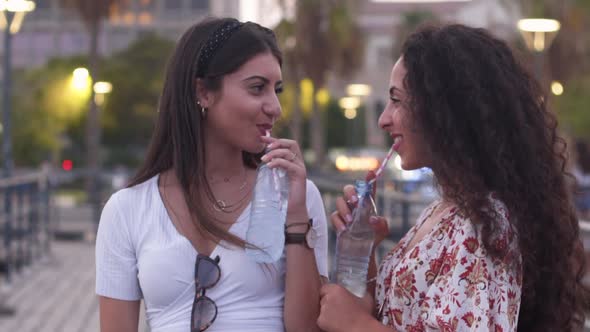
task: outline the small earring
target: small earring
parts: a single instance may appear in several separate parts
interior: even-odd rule
[[[197,100],[197,104],[200,109],[201,115],[204,118],[206,116],[207,108],[201,106],[200,102],[201,101]]]

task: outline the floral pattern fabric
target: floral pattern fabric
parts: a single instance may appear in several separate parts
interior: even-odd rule
[[[441,220],[410,250],[405,250],[418,230],[439,203],[435,202],[422,213],[417,223],[389,254],[384,259],[379,269],[376,293],[376,305],[382,323],[399,331],[492,331],[497,332],[516,331],[520,302],[522,283],[522,262],[515,229],[509,222],[509,214],[504,204],[491,195],[491,207],[495,210],[499,223],[492,238],[494,245],[500,248],[506,248],[506,255],[501,258],[492,258],[482,246],[481,229],[459,213],[456,208],[449,208],[443,211]]]

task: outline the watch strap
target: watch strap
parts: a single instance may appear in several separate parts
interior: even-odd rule
[[[285,244],[307,244],[306,235],[306,233],[285,233]]]

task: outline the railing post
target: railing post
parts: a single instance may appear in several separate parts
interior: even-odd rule
[[[4,230],[4,244],[6,255],[6,282],[10,284],[12,281],[12,270],[14,262],[13,256],[12,243],[13,238],[12,215],[12,193],[13,189],[9,186],[8,186],[3,189],[4,195],[4,223],[5,221]]]
[[[16,257],[15,263],[16,271],[20,273],[24,265],[24,244],[25,240],[24,223],[24,207],[23,192],[24,184],[18,184],[15,186],[16,192],[16,206],[14,216],[15,221],[14,230],[14,236],[13,238],[16,242]]]

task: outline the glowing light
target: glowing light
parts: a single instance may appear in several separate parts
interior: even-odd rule
[[[94,83],[94,92],[98,94],[106,94],[111,92],[112,90],[112,84],[108,82],[101,81]]]
[[[306,78],[300,81],[300,101],[299,99],[301,109],[302,109],[305,115],[311,113],[312,108],[312,104],[314,96],[314,86],[311,80]]]
[[[379,165],[379,159],[372,157],[357,157],[337,156],[335,163],[336,168],[340,171],[362,171],[375,170]]]
[[[524,38],[527,48],[537,52],[541,52],[549,47],[560,28],[560,22],[552,19],[523,19],[518,21],[517,26]]]
[[[371,94],[371,88],[369,85],[363,84],[349,84],[346,89],[347,93],[348,94],[352,96],[360,96],[362,97],[367,96]]]
[[[522,19],[518,21],[517,25],[520,30],[530,32],[555,32],[559,31],[560,27],[559,21],[551,19]]]
[[[355,119],[357,115],[357,110],[354,108],[347,108],[346,110],[345,108],[344,115],[345,117],[350,120]]]
[[[72,85],[75,89],[80,91],[84,90],[88,88],[90,83],[90,78],[89,71],[85,68],[78,68],[74,70],[73,74]]]
[[[339,106],[344,109],[355,109],[359,107],[360,105],[360,99],[357,97],[344,97],[339,100]]]
[[[323,88],[316,93],[316,102],[322,107],[326,106],[328,103],[330,99],[330,94],[327,89]]]
[[[31,1],[19,0],[0,0],[0,30],[3,30],[7,28],[8,21],[5,12],[10,12],[14,14],[11,24],[8,28],[11,34],[16,34],[20,29],[22,25],[24,18],[25,14],[34,10],[35,8],[35,3]]]
[[[35,8],[35,4],[33,1],[19,0],[3,0],[5,1],[0,1],[0,11],[19,12],[30,12],[34,10]]]
[[[62,169],[66,171],[71,171],[73,168],[73,164],[72,160],[71,160],[65,159],[67,160],[63,160],[62,165]]]
[[[551,85],[551,90],[554,95],[558,96],[562,95],[564,91],[564,87],[563,86],[560,82],[556,81],[553,81]]]

